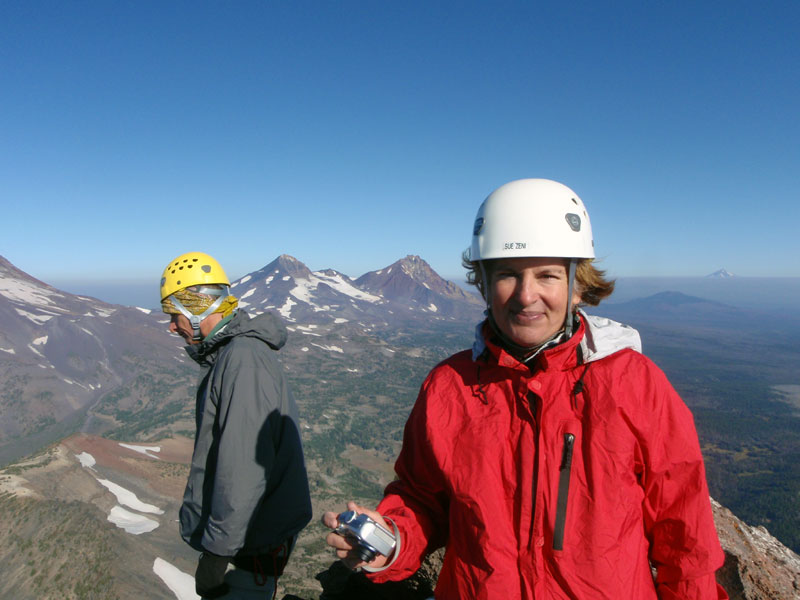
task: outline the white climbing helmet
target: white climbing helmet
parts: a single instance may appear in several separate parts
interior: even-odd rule
[[[501,258],[534,257],[594,258],[593,238],[588,214],[580,198],[568,187],[555,181],[544,179],[520,179],[505,184],[490,194],[480,206],[474,224],[470,260],[477,261]]]

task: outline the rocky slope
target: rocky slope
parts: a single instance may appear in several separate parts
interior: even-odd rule
[[[712,502],[717,530],[726,555],[725,564],[718,574],[718,579],[728,592],[731,600],[784,600],[800,598],[800,557],[782,544],[763,527],[752,527],[741,521],[729,510],[716,502]]]

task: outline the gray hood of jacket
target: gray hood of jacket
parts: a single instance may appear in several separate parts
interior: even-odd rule
[[[629,326],[604,317],[588,315],[582,311],[579,311],[586,324],[585,334],[580,343],[585,363],[598,360],[624,349],[629,348],[641,354],[642,350],[640,335],[637,330]]]
[[[285,345],[288,337],[287,329],[280,319],[272,313],[264,313],[255,317],[250,317],[244,310],[238,310],[225,326],[212,337],[204,340],[199,344],[186,346],[185,349],[188,355],[202,366],[211,366],[216,360],[216,350],[236,336],[252,337],[261,340],[277,351]]]

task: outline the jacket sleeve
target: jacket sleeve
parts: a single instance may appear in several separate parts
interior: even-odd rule
[[[203,485],[211,492],[210,514],[201,541],[203,548],[220,556],[233,556],[244,546],[248,527],[264,495],[266,484],[275,461],[275,445],[268,417],[276,405],[276,398],[280,392],[271,373],[252,365],[227,364],[215,389],[216,396],[209,399],[216,404],[216,418],[214,436],[216,448],[212,447],[207,460],[216,462],[215,466],[209,465]],[[209,482],[209,474],[213,474],[213,479]]]
[[[378,583],[406,579],[419,569],[427,553],[444,545],[447,538],[448,500],[444,485],[444,478],[437,461],[433,447],[436,429],[432,422],[431,405],[436,400],[430,392],[430,378],[424,383],[405,427],[403,445],[395,466],[398,478],[387,486],[384,497],[376,510],[394,520],[402,537],[401,552],[389,569],[368,574],[369,578]]]
[[[656,585],[661,600],[715,600],[728,598],[723,588],[716,583],[714,572],[723,565],[724,557],[715,528],[701,451],[692,415],[661,371],[648,361],[650,369],[643,384],[640,406],[646,409],[641,414],[639,444],[640,454],[637,458],[637,466],[645,495],[643,504],[645,529],[650,542],[650,561],[657,570]]]

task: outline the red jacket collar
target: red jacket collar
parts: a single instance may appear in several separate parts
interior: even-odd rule
[[[576,367],[578,363],[577,347],[585,335],[585,323],[582,316],[579,327],[569,340],[542,351],[528,363],[523,363],[498,344],[498,340],[487,320],[483,323],[482,332],[487,351],[489,362],[496,362],[498,366],[525,371],[533,371],[553,369],[565,370]]]

